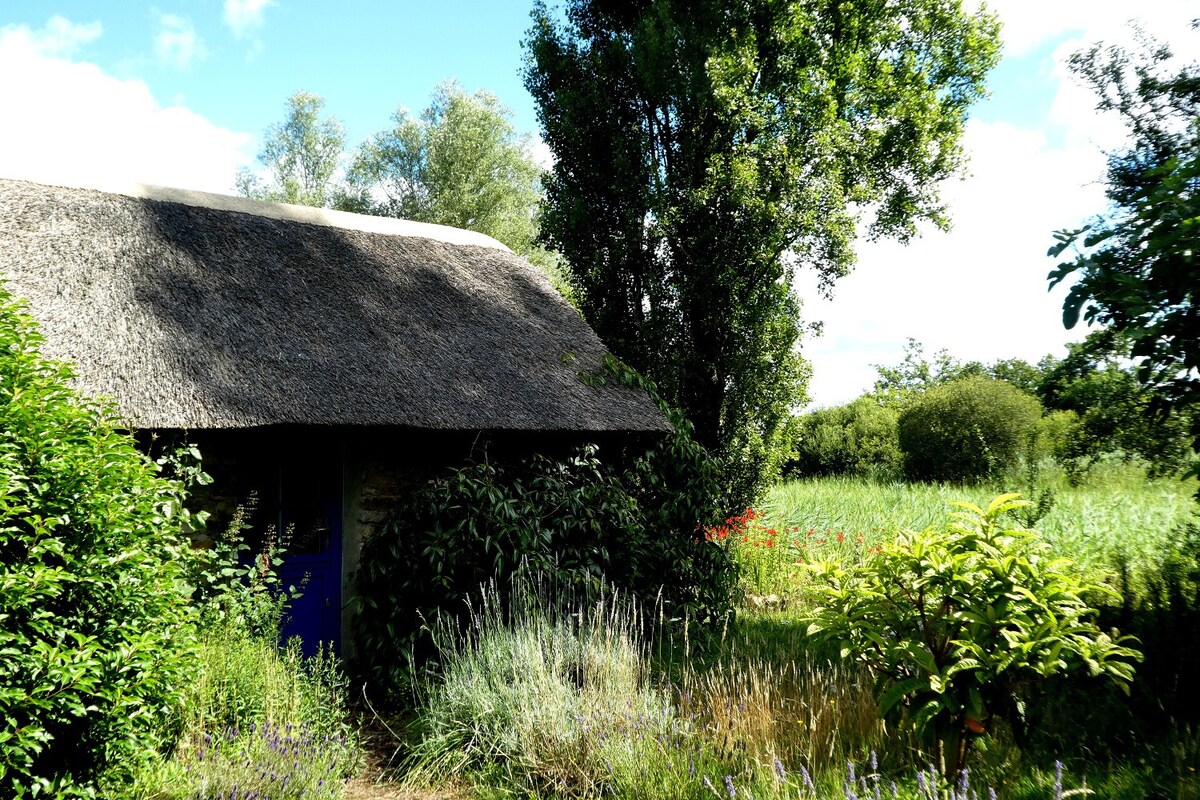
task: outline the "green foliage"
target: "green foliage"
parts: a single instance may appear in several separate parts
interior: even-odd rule
[[[1037,395],[1043,370],[1020,359],[1002,359],[987,365],[977,361],[963,362],[944,349],[937,350],[931,361],[925,354],[924,345],[910,337],[904,346],[904,357],[900,364],[890,366],[879,364],[873,365],[879,376],[870,395],[885,406],[900,409],[910,400],[931,388],[968,377],[983,376],[1005,381],[1028,394]]]
[[[858,209],[872,209],[871,235],[907,238],[920,218],[945,223],[935,186],[961,167],[960,137],[967,107],[983,92],[983,77],[997,59],[997,23],[984,12],[969,14],[952,0],[913,0],[884,4],[816,4],[651,1],[625,5],[571,0],[561,16],[540,3],[534,8],[525,83],[538,103],[544,138],[555,155],[542,218],[543,236],[569,263],[583,314],[612,352],[655,381],[670,404],[683,410],[695,427],[697,441],[713,453],[730,496],[726,511],[746,507],[773,476],[791,407],[803,402],[808,368],[795,352],[801,331],[790,266],[794,261],[817,269],[827,285],[850,268]]]
[[[795,477],[831,475],[854,475],[887,478],[898,474],[901,462],[896,412],[865,396],[846,405],[809,412],[799,419],[794,458],[787,464],[786,473]]]
[[[170,757],[144,767],[123,796],[133,800],[203,800],[214,797],[246,795],[271,800],[289,800],[302,797],[329,800],[340,798],[342,785],[360,763],[356,734],[349,724],[348,684],[336,657],[322,650],[312,659],[304,659],[295,643],[282,651],[275,640],[252,635],[233,621],[226,621],[201,635],[201,667],[196,673],[184,700],[181,730]]]
[[[492,236],[542,269],[566,298],[572,300],[572,290],[561,257],[538,244],[542,170],[533,160],[530,135],[518,135],[511,124],[511,112],[493,94],[480,90],[468,96],[455,81],[448,81],[437,86],[430,105],[417,118],[403,108],[395,112],[393,129],[377,133],[360,147],[349,170],[350,194],[341,206],[349,210],[458,227]]]
[[[881,364],[873,365],[878,375],[871,395],[887,406],[899,409],[909,400],[930,388],[962,378],[985,373],[985,368],[977,362],[962,363],[943,348],[934,353],[932,361],[926,357],[924,345],[910,336],[903,347],[904,356],[900,364],[890,366]]]
[[[324,98],[301,90],[288,98],[285,121],[267,127],[258,160],[271,176],[266,183],[248,169],[242,169],[237,176],[237,190],[240,195],[254,199],[321,207],[334,206],[342,191],[334,180],[343,155],[345,131],[341,122],[331,117],[321,118]]]
[[[491,235],[544,271],[561,294],[573,303],[572,286],[561,257],[538,244],[542,169],[533,160],[529,136],[517,136],[510,121],[511,112],[492,94],[482,90],[468,96],[456,82],[448,81],[436,87],[431,104],[417,119],[403,108],[394,113],[394,128],[377,133],[357,148],[343,181],[338,172],[344,158],[345,131],[338,119],[320,116],[325,99],[306,92],[296,92],[288,101],[285,121],[268,127],[259,161],[271,175],[266,182],[245,168],[237,176],[237,193],[255,199],[322,207],[458,227]]]
[[[1042,460],[1049,458],[1059,461],[1067,459],[1079,425],[1079,415],[1071,410],[1055,410],[1047,413],[1035,422],[1033,457]]]
[[[727,550],[705,539],[701,526],[715,521],[716,488],[706,454],[691,439],[689,426],[679,413],[664,408],[675,430],[641,453],[613,454],[608,463],[600,461],[597,448],[588,446],[559,461],[536,455],[518,464],[475,463],[449,471],[403,499],[381,532],[365,544],[357,580],[361,606],[356,625],[364,666],[377,689],[394,692],[405,684],[411,663],[429,654],[422,627],[440,612],[459,614],[461,599],[493,579],[503,586],[521,568],[554,577],[560,584],[598,591],[607,580],[644,598],[658,597],[669,615],[703,621],[719,619],[727,609],[735,578]],[[610,361],[610,377],[652,391],[653,386],[624,366]]]
[[[1077,415],[1077,422],[1069,431],[1059,454],[1073,474],[1080,475],[1105,454],[1115,454],[1127,459],[1137,457],[1149,464],[1154,474],[1177,474],[1189,463],[1190,433],[1194,412],[1179,406],[1170,416],[1157,413],[1154,393],[1139,382],[1135,370],[1122,355],[1130,348],[1127,339],[1107,328],[1092,332],[1082,343],[1068,345],[1068,355],[1060,360],[1048,360],[1044,366],[1040,392],[1046,407],[1071,411]]]
[[[313,658],[303,658],[296,640],[283,649],[279,644],[279,623],[284,609],[297,593],[282,588],[276,571],[282,560],[271,531],[264,538],[263,548],[250,559],[244,558],[247,507],[239,506],[228,528],[211,549],[191,552],[188,562],[197,588],[193,596],[200,622],[200,662],[185,691],[168,756],[143,766],[120,796],[132,800],[194,800],[243,794],[273,800],[340,798],[342,782],[356,769],[360,755],[354,731],[349,722],[348,683],[337,658],[322,648]],[[185,466],[193,476],[208,480],[198,468]]]
[[[984,735],[994,716],[1019,722],[1030,687],[1058,674],[1107,675],[1127,690],[1139,653],[1099,630],[1084,595],[1103,591],[1102,586],[1085,583],[1067,560],[1049,558],[1048,548],[1033,531],[1005,526],[1003,515],[1023,505],[1014,495],[1001,495],[984,510],[967,502],[942,525],[904,534],[857,568],[828,563],[813,566],[821,604],[812,612],[809,634],[840,643],[842,655],[867,664],[876,672],[880,710],[915,728],[936,745],[943,775],[956,776],[961,769],[973,735]]]
[[[160,477],[107,406],[80,398],[69,387],[71,369],[40,356],[41,337],[24,308],[0,288],[0,664],[0,795],[21,797],[35,795],[70,796],[91,794],[105,774],[117,780],[164,741],[169,722],[179,709],[185,685],[196,665],[193,620],[182,575],[185,490],[181,484]]]
[[[1200,317],[1196,312],[1196,287],[1200,285],[1200,191],[1200,63],[1191,63],[1173,71],[1171,50],[1142,37],[1140,52],[1131,53],[1119,47],[1096,47],[1072,56],[1071,69],[1097,92],[1099,110],[1113,112],[1132,130],[1131,146],[1109,156],[1106,192],[1112,211],[1079,230],[1058,232],[1049,254],[1055,257],[1074,247],[1074,258],[1061,264],[1047,276],[1052,287],[1069,278],[1075,279],[1064,300],[1063,322],[1070,329],[1082,318],[1121,333],[1128,345],[1127,355],[1139,362],[1138,378],[1169,408],[1190,409],[1200,402]],[[1193,433],[1200,445],[1200,420],[1193,421]]]
[[[349,175],[353,187],[362,195],[366,212],[458,227],[488,234],[522,254],[532,251],[537,235],[537,207],[540,197],[540,170],[531,158],[530,136],[518,136],[511,125],[511,112],[493,95],[481,90],[470,96],[453,80],[438,85],[429,107],[418,118],[402,107],[393,117],[394,128],[373,135],[356,153]]]
[[[251,549],[246,539],[251,526],[245,521],[251,517],[257,500],[253,498],[237,507],[225,531],[214,540],[211,548],[194,550],[187,562],[191,573],[190,581],[194,587],[193,600],[199,611],[201,627],[207,630],[226,629],[241,632],[251,637],[273,643],[278,639],[281,622],[287,606],[299,593],[292,587],[284,587],[279,580],[277,571],[283,560],[283,550],[273,529],[267,531],[260,550],[248,559],[244,557]]]
[[[682,687],[671,685],[655,669],[660,644],[652,623],[656,614],[614,591],[589,600],[560,593],[550,582],[536,576],[501,593],[491,587],[472,599],[472,614],[462,625],[439,625],[437,638],[444,671],[422,688],[416,715],[418,736],[408,758],[408,782],[422,788],[450,777],[475,784],[477,795],[570,798],[620,797],[671,800],[710,800],[715,794],[762,798],[843,798],[839,776],[817,788],[797,755],[809,754],[841,772],[850,743],[839,740],[839,713],[827,714],[827,701],[841,701],[873,735],[878,727],[869,693],[839,670],[811,668],[774,671],[757,661],[690,672]]]
[[[920,480],[966,481],[980,479],[1015,468],[1041,411],[1037,400],[1024,394],[1008,383],[983,377],[969,377],[935,387],[910,402],[898,416],[899,445],[904,457],[904,470],[910,478]]]

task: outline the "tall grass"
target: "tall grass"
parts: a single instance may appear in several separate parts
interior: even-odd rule
[[[952,501],[964,500],[983,505],[996,494],[1006,491],[1030,491],[1020,480],[977,486],[936,483],[884,483],[854,478],[822,478],[790,482],[775,487],[762,502],[762,516],[747,537],[731,543],[737,550],[747,589],[754,596],[792,595],[799,570],[793,569],[797,561],[826,560],[856,561],[901,529],[922,529],[941,520]],[[1051,510],[1037,522],[1038,530],[1059,556],[1070,558],[1084,570],[1110,574],[1120,564],[1139,580],[1178,548],[1172,534],[1193,516],[1196,481],[1170,478],[1149,479],[1137,464],[1110,462],[1098,464],[1081,485],[1072,485],[1060,474],[1049,473],[1036,488],[1054,492]]]
[[[240,509],[215,548],[194,554],[194,580],[205,589],[197,592],[201,665],[186,693],[174,732],[174,748],[159,761],[144,766],[123,796],[137,800],[206,800],[216,798],[337,800],[358,763],[359,750],[349,716],[346,678],[335,655],[323,649],[313,658],[302,658],[297,641],[282,649],[278,643],[280,617],[290,597],[279,591],[275,567],[281,562],[273,535],[266,535],[264,548],[248,566],[243,560],[244,509]]]
[[[171,756],[145,770],[128,793],[131,798],[163,800],[196,800],[241,796],[275,800],[305,797],[314,800],[338,800],[359,759],[354,732],[349,723],[346,681],[334,656],[323,651],[311,659],[304,659],[295,645],[282,650],[274,641],[250,635],[235,626],[219,626],[202,634],[202,666],[188,692],[175,748]]]
[[[634,600],[613,593],[585,603],[547,593],[545,586],[520,582],[504,593],[491,586],[477,602],[464,629],[437,628],[443,672],[421,692],[416,735],[403,769],[411,786],[435,785],[450,776],[532,797],[581,798],[843,797],[847,761],[863,762],[890,745],[872,697],[870,677],[860,670],[832,665],[818,654],[790,646],[803,634],[784,619],[775,631],[732,628],[704,657],[658,638],[661,623]],[[909,740],[891,737],[893,766],[908,770]]]

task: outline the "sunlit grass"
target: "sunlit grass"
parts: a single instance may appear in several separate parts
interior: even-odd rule
[[[999,492],[1028,490],[1017,479],[1008,484],[969,486],[946,484],[881,483],[857,478],[824,478],[790,482],[773,488],[761,505],[761,516],[753,520],[745,534],[728,539],[743,567],[743,585],[753,602],[764,602],[764,598],[794,599],[802,573],[796,564],[816,560],[857,561],[902,529],[922,529],[941,520],[953,501],[966,500],[983,506]],[[1053,491],[1054,505],[1035,526],[1057,554],[1075,561],[1081,569],[1110,574],[1122,560],[1135,576],[1158,563],[1178,545],[1172,534],[1193,515],[1196,481],[1171,478],[1148,479],[1137,465],[1107,464],[1098,466],[1082,485],[1072,486],[1060,476],[1052,475],[1040,485]]]

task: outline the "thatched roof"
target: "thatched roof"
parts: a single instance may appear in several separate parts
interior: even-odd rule
[[[225,428],[279,424],[372,425],[465,430],[628,431],[664,430],[665,420],[644,395],[613,386],[588,386],[578,373],[597,369],[604,350],[595,334],[537,270],[489,237],[445,227],[150,187],[119,195],[0,179],[0,269],[13,293],[28,300],[47,340],[45,353],[77,364],[77,385],[89,394],[110,396],[134,428]]]

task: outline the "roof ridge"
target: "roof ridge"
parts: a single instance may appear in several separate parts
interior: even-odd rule
[[[491,236],[473,231],[442,225],[388,217],[368,215],[315,207],[265,201],[209,192],[132,182],[120,187],[71,186],[64,184],[46,184],[35,181],[5,178],[9,180],[70,189],[77,189],[210,209],[243,213],[269,218],[388,235],[425,238],[456,245],[473,245],[511,252],[509,248]]]

